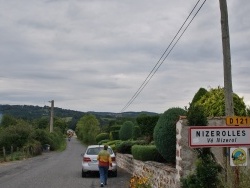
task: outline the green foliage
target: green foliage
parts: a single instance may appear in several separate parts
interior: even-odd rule
[[[53,141],[49,135],[51,133],[47,130],[41,129],[37,129],[33,132],[32,137],[32,139],[39,141],[42,145],[49,144],[51,144]]]
[[[104,139],[106,140],[102,140],[97,143],[99,145],[104,145],[109,141],[111,140],[108,139]]]
[[[110,146],[113,150],[115,152],[117,152],[117,146],[123,141],[119,140],[111,140],[113,141],[109,141],[105,143]]]
[[[107,133],[101,133],[97,135],[96,137],[96,141],[98,144],[101,140],[105,140],[109,139],[109,134]]]
[[[121,125],[113,125],[110,127],[110,131],[119,131],[121,127]]]
[[[100,131],[99,122],[95,116],[91,114],[88,114],[84,116],[78,121],[76,128],[76,133],[78,137],[83,143],[88,144],[92,144],[96,143],[96,141],[95,139],[97,135]]]
[[[199,100],[193,105],[198,105],[203,107],[204,111],[206,117],[225,116],[225,102],[224,89],[219,87],[216,89],[212,89],[203,96],[202,96],[200,100]],[[240,98],[237,94],[233,93],[234,113],[237,116],[246,116],[246,106],[243,100],[243,98]]]
[[[128,154],[132,154],[132,153],[131,149],[133,145],[143,145],[148,144],[144,141],[137,140],[137,141],[128,140],[126,141],[118,142],[116,146],[116,149],[118,153]]]
[[[41,118],[36,120],[35,122],[36,124],[38,129],[45,129],[49,127],[49,118],[47,117],[43,117]]]
[[[29,140],[28,143],[25,144],[23,148],[25,149],[23,150],[26,150],[31,151],[31,155],[34,156],[41,155],[42,153],[42,146],[40,142],[36,140]]]
[[[190,105],[189,109],[188,110],[187,115],[188,125],[191,126],[206,126],[208,124],[207,117],[205,115],[204,110],[201,106],[197,105]]]
[[[58,127],[62,134],[65,134],[68,128],[68,124],[65,119],[66,118],[62,119],[64,118],[55,118],[54,122],[54,126],[55,128]]]
[[[141,130],[139,126],[134,126],[133,129],[133,139],[135,140],[141,136]]]
[[[0,147],[9,147],[9,149],[12,145],[14,147],[18,147],[20,148],[24,146],[28,141],[30,137],[31,131],[32,133],[32,129],[30,126],[24,125],[20,124],[22,125],[12,125],[7,127],[0,132]]]
[[[57,150],[62,148],[64,147],[66,142],[64,136],[61,132],[60,128],[56,126],[53,133],[48,133],[50,132],[46,129],[34,129],[38,127],[36,124],[35,126],[31,125],[26,121],[22,119],[17,119],[13,117],[9,116],[4,120],[6,120],[3,127],[1,127],[0,134],[0,147],[11,148],[19,148],[25,151],[27,151],[27,154],[31,156],[41,154],[41,149],[43,144],[47,144],[51,145],[51,150]],[[58,132],[55,130],[59,130]]]
[[[186,111],[183,109],[176,107],[178,108],[171,108],[164,112],[160,117],[155,127],[154,132],[154,139],[157,149],[167,162],[171,163],[175,163],[176,157],[176,124],[179,119],[179,115],[180,116],[186,115]]]
[[[115,131],[111,131],[110,133],[112,141],[113,140],[118,140],[119,138],[119,130]]]
[[[208,91],[206,89],[202,88],[200,88],[196,94],[194,96],[190,105],[191,106],[201,99],[202,97],[208,93]]]
[[[150,116],[145,114],[143,114],[139,116],[136,119],[136,121],[139,126],[141,130],[141,134],[144,136],[148,137],[148,142],[152,141],[153,137],[153,135],[154,129],[156,125],[159,118],[159,115]]]
[[[221,168],[213,159],[210,155],[206,155],[201,158],[198,158],[196,165],[196,169],[195,172],[189,175],[185,178],[181,179],[182,187],[183,188],[197,188],[195,187],[204,188],[217,188],[220,180],[218,175],[221,169]]]
[[[5,128],[12,125],[16,125],[17,123],[16,117],[15,119],[13,116],[7,114],[2,116],[1,126]]]
[[[246,110],[247,112],[246,111],[247,114],[245,115],[250,116],[250,106],[248,106]]]
[[[133,138],[133,134],[134,124],[132,121],[127,121],[123,123],[119,131],[119,138],[122,140],[128,140]]]
[[[131,150],[132,152],[133,158],[138,160],[145,161],[150,161],[163,162],[165,161],[163,157],[160,154],[157,149],[155,145],[133,145]]]

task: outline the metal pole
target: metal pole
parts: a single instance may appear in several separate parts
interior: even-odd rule
[[[53,132],[53,125],[54,111],[54,100],[49,101],[51,104],[51,109],[50,122],[50,132]]]
[[[225,115],[228,116],[234,116],[233,97],[232,80],[231,67],[231,63],[230,42],[229,31],[228,18],[227,1],[225,0],[219,0],[220,5],[221,17],[221,24],[222,38],[223,56],[224,76],[224,84],[225,104]],[[225,148],[223,149],[224,155],[224,160],[226,171],[226,181],[228,180],[227,176],[228,171],[227,169],[229,165],[228,164],[228,158],[229,148]],[[235,188],[238,187],[238,174],[235,174],[236,179],[235,182]]]

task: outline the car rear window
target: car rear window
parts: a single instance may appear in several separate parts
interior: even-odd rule
[[[98,155],[98,153],[104,148],[101,147],[97,147],[99,148],[89,148],[86,153],[88,155]],[[109,147],[107,151],[111,154],[113,154],[113,152]]]

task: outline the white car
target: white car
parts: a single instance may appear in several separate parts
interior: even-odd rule
[[[82,154],[83,159],[82,160],[82,177],[86,177],[87,174],[91,172],[99,172],[98,163],[97,157],[99,152],[104,149],[104,145],[91,145],[89,146],[88,146],[85,152],[85,153]],[[116,158],[115,154],[110,146],[109,145],[107,150],[110,154],[112,161],[112,167],[109,167],[109,174],[113,175],[115,178],[117,175],[117,167]]]

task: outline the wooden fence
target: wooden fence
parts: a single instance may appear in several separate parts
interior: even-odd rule
[[[8,161],[19,160],[25,158],[27,158],[33,155],[33,149],[32,147],[28,148],[21,148],[21,149],[17,147],[15,149],[12,145],[11,147],[4,147],[0,148],[0,162],[4,162]]]

